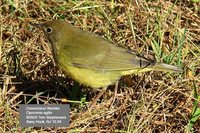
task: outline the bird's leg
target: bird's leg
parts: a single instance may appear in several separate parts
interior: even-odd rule
[[[102,89],[95,98],[89,106],[89,108],[90,108],[97,103],[97,102],[102,95],[106,92],[107,88],[108,87],[103,87]]]
[[[111,107],[114,103],[117,93],[119,81],[118,80],[115,84],[114,93],[113,99],[111,105],[110,105]]]

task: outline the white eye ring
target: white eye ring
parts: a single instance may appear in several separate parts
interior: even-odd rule
[[[52,28],[51,27],[47,27],[46,30],[47,33],[51,33],[52,32]]]

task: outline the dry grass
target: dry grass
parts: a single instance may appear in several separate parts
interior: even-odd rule
[[[39,132],[65,132],[69,131],[86,132],[155,132],[189,132],[188,124],[190,120],[191,115],[195,98],[193,96],[195,85],[199,94],[200,78],[200,3],[192,3],[192,1],[152,1],[139,1],[135,0],[131,3],[129,0],[117,1],[111,0],[107,1],[71,0],[64,2],[64,0],[50,0],[46,1],[38,0],[32,0],[28,1],[20,0],[15,0],[11,1],[5,0],[0,2],[0,25],[0,84],[0,132],[28,132],[32,131]],[[93,108],[88,109],[85,101],[90,102],[98,92],[90,89],[84,86],[80,86],[69,78],[64,76],[54,65],[48,43],[44,37],[43,33],[29,24],[36,23],[54,19],[64,19],[79,28],[93,32],[102,36],[118,44],[142,54],[149,54],[149,57],[155,58],[159,61],[180,66],[185,70],[182,74],[176,74],[160,72],[150,72],[137,75],[128,76],[121,79],[116,99],[113,105],[109,106],[114,94],[112,85]],[[71,121],[70,127],[64,128],[23,128],[19,127],[19,122],[18,103],[65,104],[64,99],[70,99],[71,111],[70,113]],[[194,132],[200,132],[200,124],[198,120],[193,127]]]

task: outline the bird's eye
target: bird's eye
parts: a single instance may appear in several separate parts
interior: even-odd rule
[[[51,27],[47,27],[46,30],[47,33],[51,33],[52,32],[52,28]]]

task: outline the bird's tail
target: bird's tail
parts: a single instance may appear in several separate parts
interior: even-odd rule
[[[158,71],[165,71],[172,72],[181,73],[183,70],[179,67],[167,64],[163,63],[156,63],[154,67],[153,66],[153,70]]]

